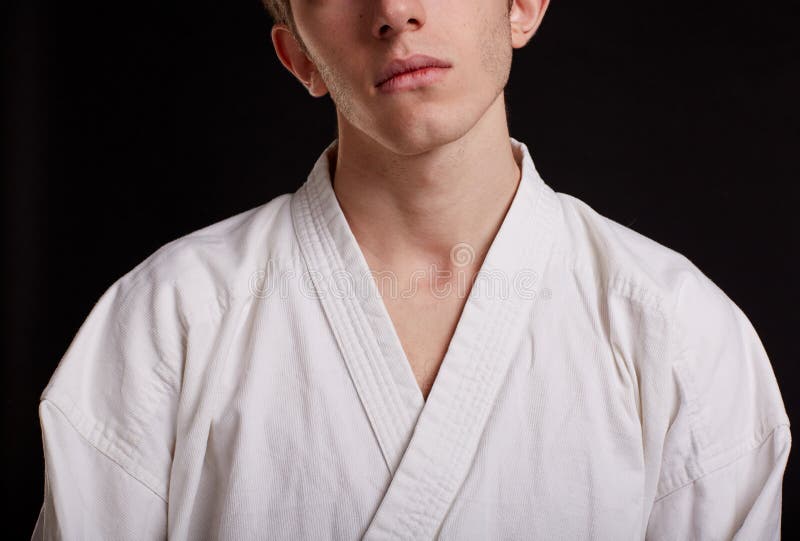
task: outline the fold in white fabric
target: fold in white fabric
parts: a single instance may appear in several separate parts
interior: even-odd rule
[[[601,539],[780,539],[782,477],[791,445],[790,425],[771,363],[754,328],[738,306],[686,257],[600,214],[578,198],[552,190],[537,173],[526,145],[510,138],[523,178],[472,288],[430,395],[424,400],[370,270],[333,193],[328,165],[336,139],[323,151],[300,190],[166,244],[107,289],[86,319],[42,394],[39,408],[46,468],[45,496],[33,539]]]

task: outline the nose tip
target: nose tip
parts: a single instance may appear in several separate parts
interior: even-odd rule
[[[373,34],[378,38],[386,38],[407,31],[417,29],[425,24],[425,10],[420,0],[380,0],[374,4],[374,19]]]

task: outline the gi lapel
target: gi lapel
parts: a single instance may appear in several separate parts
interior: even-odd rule
[[[291,202],[292,217],[298,241],[311,277],[356,389],[379,444],[390,474],[394,474],[425,402],[392,324],[386,325],[390,318],[363,255],[340,207],[331,183],[328,154],[334,150],[338,140],[334,140],[321,154],[304,184],[293,196]]]

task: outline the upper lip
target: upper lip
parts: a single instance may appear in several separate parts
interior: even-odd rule
[[[388,63],[380,72],[377,80],[375,86],[379,86],[396,75],[415,70],[428,67],[441,67],[446,68],[451,66],[448,62],[430,56],[418,54],[402,59],[395,59]]]

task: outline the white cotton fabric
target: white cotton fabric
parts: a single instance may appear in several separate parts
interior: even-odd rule
[[[653,540],[720,539],[771,540],[780,537],[782,479],[791,445],[790,425],[772,367],[756,331],[741,310],[686,257],[601,215],[579,199],[553,190],[537,174],[526,144],[510,139],[523,175],[511,205],[482,265],[428,399],[424,400],[369,269],[332,190],[328,156],[338,141],[326,147],[300,190],[168,243],[112,285],[91,311],[42,394],[39,408],[46,469],[45,495],[33,539],[439,539]]]

